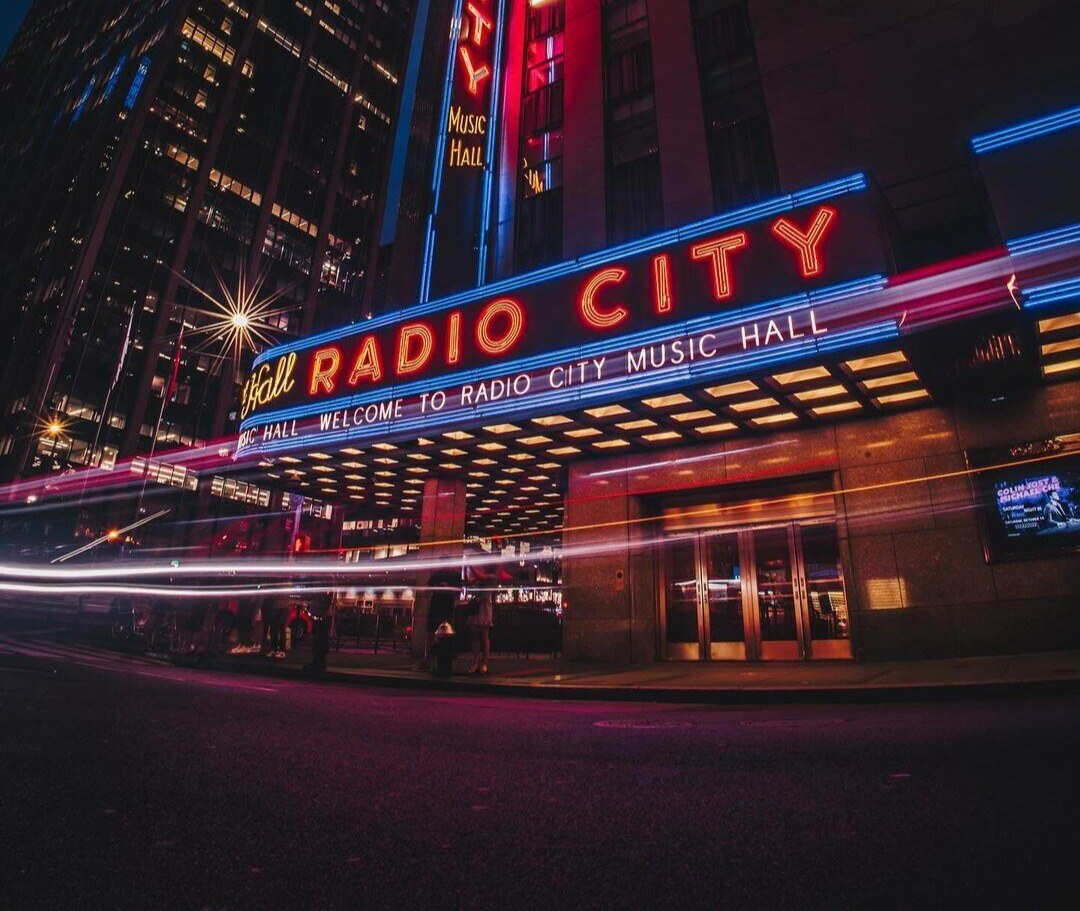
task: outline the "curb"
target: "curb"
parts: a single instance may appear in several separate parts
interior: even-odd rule
[[[359,671],[351,672],[331,670],[316,674],[299,668],[225,663],[218,659],[176,663],[182,666],[311,682],[339,683],[460,695],[484,695],[569,701],[640,702],[740,705],[783,703],[868,703],[935,702],[1080,694],[1080,678],[1030,680],[974,683],[780,688],[767,687],[687,688],[655,687],[612,687],[566,684],[510,683],[497,680],[477,681]]]

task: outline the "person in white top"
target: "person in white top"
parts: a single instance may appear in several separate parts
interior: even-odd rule
[[[493,624],[493,593],[492,588],[496,579],[495,573],[481,566],[469,565],[466,569],[466,578],[470,591],[469,610],[467,622],[470,630],[473,655],[473,665],[467,674],[475,676],[485,676],[488,672],[488,662],[490,655],[490,637]]]

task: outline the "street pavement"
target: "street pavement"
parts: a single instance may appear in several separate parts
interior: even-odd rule
[[[628,908],[1074,908],[1079,782],[1080,698],[1072,696],[908,704],[717,706],[540,700],[378,688],[191,669],[31,631],[0,630],[0,709],[3,908]]]

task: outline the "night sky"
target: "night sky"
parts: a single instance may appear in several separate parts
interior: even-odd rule
[[[0,54],[4,53],[22,21],[33,0],[0,0]]]

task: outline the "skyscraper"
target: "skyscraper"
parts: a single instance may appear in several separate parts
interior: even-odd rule
[[[0,340],[3,419],[0,447],[6,477],[110,463],[164,446],[193,445],[223,435],[236,399],[235,379],[245,357],[247,332],[258,342],[359,318],[373,237],[379,229],[383,186],[412,23],[413,0],[295,3],[290,0],[38,0],[0,67]]]

